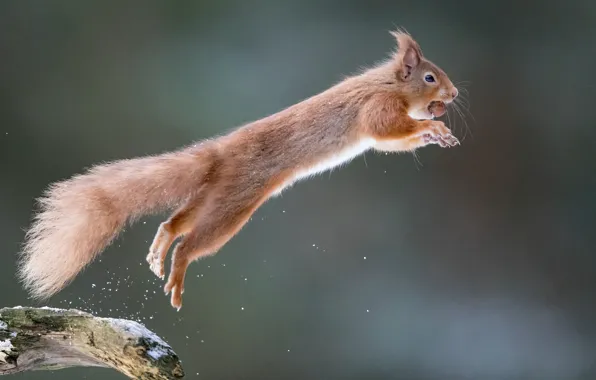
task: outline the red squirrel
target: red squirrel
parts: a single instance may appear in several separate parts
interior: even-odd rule
[[[245,124],[226,135],[206,140],[163,154],[115,161],[92,167],[84,173],[51,185],[38,200],[41,210],[35,216],[27,233],[21,254],[18,275],[34,299],[47,299],[65,287],[111,243],[125,226],[134,222],[144,215],[175,209],[172,215],[160,225],[147,255],[151,270],[161,279],[165,278],[164,261],[175,240],[181,239],[173,249],[171,268],[164,290],[167,296],[171,291],[171,305],[180,311],[186,270],[191,262],[216,253],[245,225],[251,216],[264,202],[300,180],[343,164],[368,150],[387,152],[408,152],[434,143],[446,148],[460,144],[443,122],[433,119],[442,116],[459,93],[445,72],[426,58],[417,42],[404,30],[391,31],[397,42],[397,48],[384,62],[342,81],[322,92],[265,118]]]

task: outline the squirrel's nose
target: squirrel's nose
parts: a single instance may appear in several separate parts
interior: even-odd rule
[[[458,96],[458,92],[457,88],[454,87],[451,93],[452,98],[454,99]]]

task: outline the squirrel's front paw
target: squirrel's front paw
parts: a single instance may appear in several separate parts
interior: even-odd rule
[[[459,141],[445,125],[442,121],[432,121],[428,129],[425,129],[422,134],[425,143],[430,144],[437,144],[443,147],[452,147],[457,145],[461,145]]]

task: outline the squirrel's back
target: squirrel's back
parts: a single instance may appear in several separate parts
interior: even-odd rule
[[[222,163],[233,176],[250,176],[261,185],[268,182],[273,182],[277,184],[273,192],[279,192],[294,181],[328,170],[344,163],[373,147],[375,142],[372,138],[362,136],[362,130],[358,124],[359,111],[366,100],[370,85],[359,78],[353,78],[277,113],[246,125],[225,136],[220,137],[217,141],[225,158]]]

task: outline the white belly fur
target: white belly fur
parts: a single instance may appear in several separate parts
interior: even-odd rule
[[[296,172],[294,176],[274,191],[273,196],[279,195],[282,191],[297,181],[303,179],[314,176],[321,173],[343,164],[347,163],[364,152],[372,148],[375,144],[375,140],[371,138],[362,140],[356,144],[345,148],[345,149],[306,169]]]

